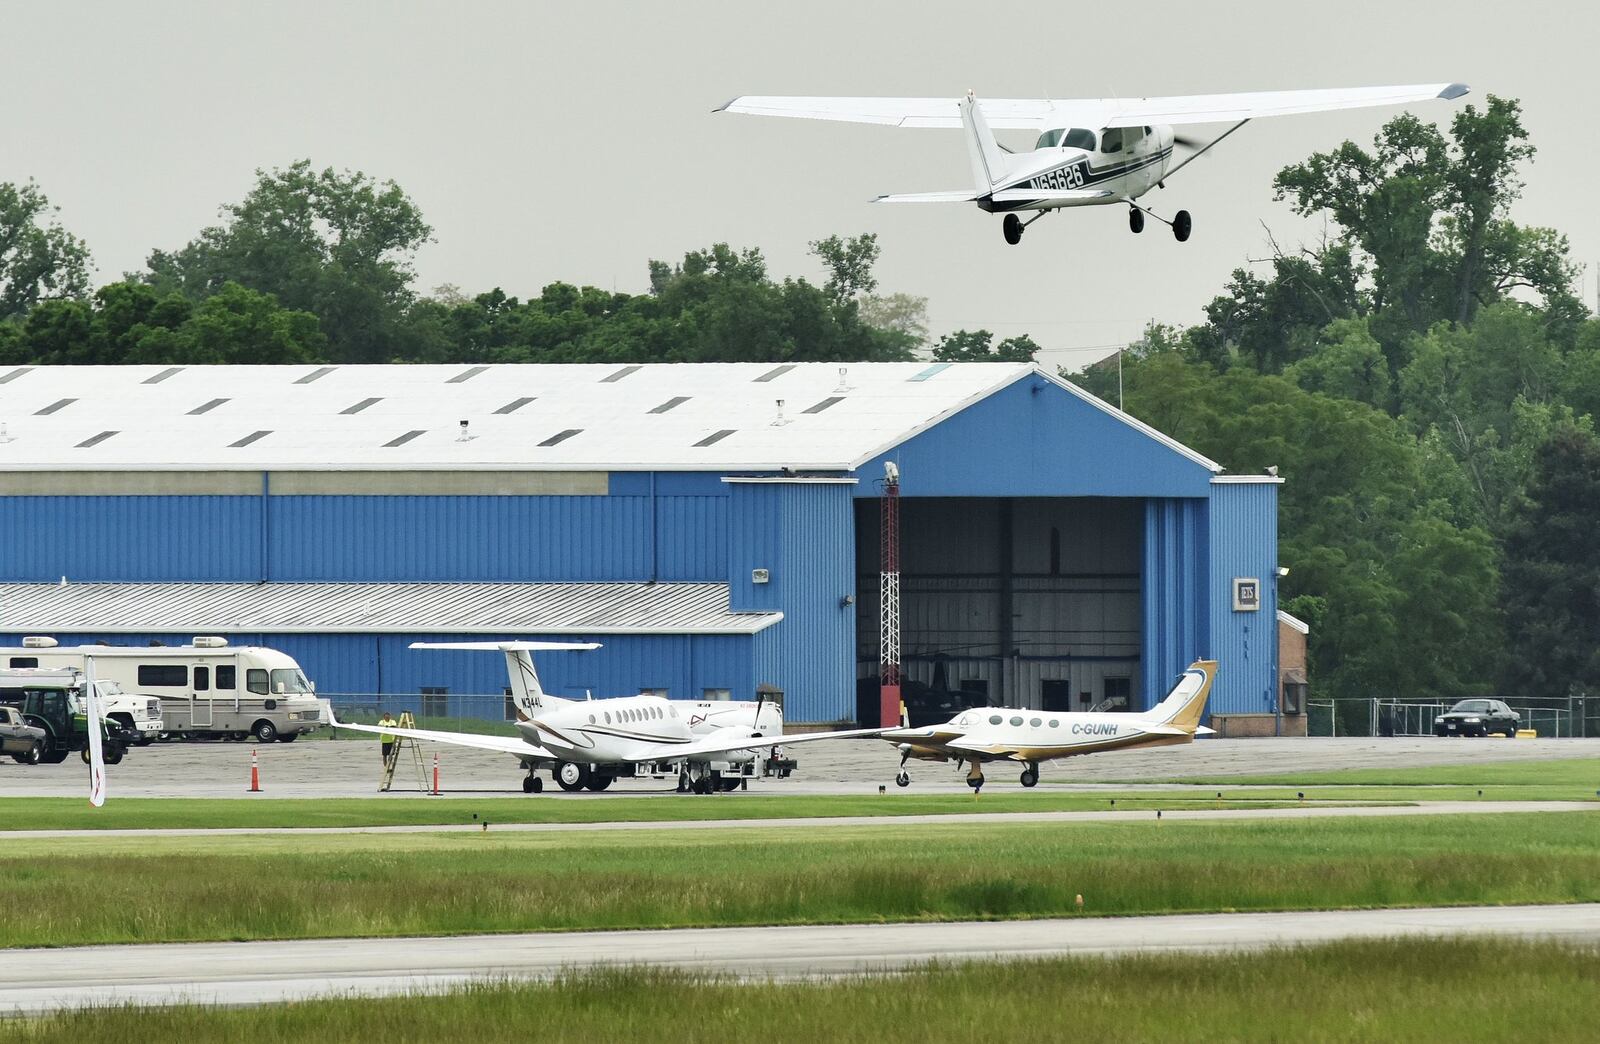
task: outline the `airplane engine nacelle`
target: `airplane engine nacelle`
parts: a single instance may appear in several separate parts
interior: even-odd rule
[[[907,743],[897,744],[898,751],[911,759],[945,762],[949,760],[948,756],[930,748],[920,747]]]

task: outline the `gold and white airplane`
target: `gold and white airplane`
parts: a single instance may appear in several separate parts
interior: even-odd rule
[[[1456,98],[1469,92],[1464,83],[1432,84],[1122,99],[976,99],[970,90],[963,99],[740,96],[713,111],[874,124],[908,128],[965,128],[974,184],[971,190],[881,195],[874,203],[974,203],[984,211],[1004,214],[1003,231],[1007,243],[1018,244],[1027,225],[1051,210],[1090,205],[1128,205],[1131,232],[1141,233],[1146,215],[1170,226],[1177,241],[1187,241],[1193,225],[1187,210],[1178,210],[1171,220],[1159,217],[1137,200],[1253,119]],[[993,130],[1031,130],[1039,135],[1031,152],[1013,152],[997,142]],[[1174,132],[1175,125],[1232,123],[1227,130],[1205,143]],[[1174,165],[1175,146],[1190,152]],[[1017,212],[1036,212],[1025,223]]]
[[[525,793],[539,793],[544,788],[537,769],[548,766],[561,789],[605,791],[618,776],[633,776],[642,768],[647,774],[678,773],[681,788],[697,793],[734,789],[766,748],[830,738],[877,737],[884,729],[864,729],[784,736],[781,709],[771,702],[700,704],[645,694],[577,702],[544,693],[530,654],[538,650],[597,650],[599,643],[509,642],[413,643],[410,648],[497,651],[505,655],[519,738],[431,730],[359,725],[332,719],[333,726],[360,732],[392,735],[506,753],[518,757],[527,773],[522,785]]]
[[[1103,751],[1191,743],[1197,735],[1208,735],[1214,731],[1199,724],[1215,681],[1218,665],[1213,659],[1193,662],[1159,704],[1144,713],[1051,712],[1006,708],[976,708],[962,712],[946,724],[917,728],[904,727],[884,732],[881,738],[895,745],[903,753],[896,785],[907,787],[911,780],[904,766],[909,759],[955,762],[968,765],[967,783],[976,791],[984,785],[983,764],[999,760],[1022,763],[1020,782],[1025,788],[1037,785],[1040,761]]]

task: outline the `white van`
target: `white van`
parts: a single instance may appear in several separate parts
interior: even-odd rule
[[[273,649],[246,646],[232,647],[221,637],[199,636],[190,645],[135,647],[97,645],[62,647],[52,637],[28,636],[20,648],[0,648],[0,666],[85,669],[86,659],[93,659],[95,677],[115,682],[127,693],[159,699],[163,733],[175,738],[225,737],[243,739],[253,735],[259,742],[291,741],[326,724],[327,714],[310,681],[292,657]]]
[[[96,687],[100,696],[104,717],[137,734],[134,742],[141,746],[149,744],[165,730],[159,698],[127,692],[112,679],[97,679]],[[45,687],[81,690],[83,678],[81,665],[45,664],[46,668],[68,667],[72,678],[66,678],[58,671],[51,674],[48,686],[40,686],[37,679],[39,665],[36,657],[25,655],[6,656],[0,651],[0,689],[10,688]]]

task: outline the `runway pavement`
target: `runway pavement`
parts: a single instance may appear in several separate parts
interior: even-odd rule
[[[1188,745],[1101,753],[1044,764],[1040,788],[1122,781],[1145,782],[1176,777],[1220,778],[1253,774],[1297,774],[1349,768],[1411,767],[1564,758],[1600,758],[1600,738],[1561,740],[1448,739],[1428,737],[1357,739],[1205,739]],[[122,763],[107,770],[113,797],[247,797],[251,752],[258,749],[264,792],[271,797],[376,797],[381,765],[376,743],[306,738],[292,744],[205,743],[159,744],[132,750]],[[891,782],[900,758],[888,745],[876,740],[827,740],[788,748],[801,764],[794,778],[752,782],[750,794],[868,794]],[[431,771],[433,753],[439,753],[445,796],[520,795],[523,773],[510,755],[424,743],[426,770]],[[22,766],[0,758],[0,796],[84,796],[87,769],[75,758],[61,765]],[[962,774],[949,764],[912,763],[913,793],[963,793]],[[674,781],[619,781],[608,794],[671,795]],[[991,789],[1017,790],[1018,767],[994,765],[987,770]],[[395,779],[395,796],[414,796],[421,788],[407,757]],[[605,800],[594,795],[563,796],[547,792],[532,800]]]
[[[497,936],[104,946],[39,950],[0,950],[0,1014],[120,1002],[240,1005],[332,995],[375,995],[438,990],[476,978],[546,978],[566,968],[604,964],[656,965],[757,977],[802,978],[899,969],[931,960],[1019,958],[1163,951],[1222,951],[1359,938],[1437,936],[1467,934],[1556,940],[1600,946],[1600,904],[1192,915],[925,924],[847,925],[522,934]]]
[[[934,814],[662,821],[622,821],[575,823],[498,823],[487,829],[495,833],[536,833],[602,831],[694,831],[763,828],[818,828],[834,826],[861,826],[1045,823],[1178,821],[1378,817],[1561,812],[1600,813],[1600,803],[1569,801],[1432,801],[1386,805],[1354,805],[1312,804],[1285,807],[1164,810],[1159,818],[1154,811],[1079,810],[1075,811]],[[278,828],[180,828],[77,830],[0,830],[0,840],[133,837],[208,837],[232,835],[263,835],[280,836],[350,834],[480,833],[482,824],[462,823],[340,827]]]

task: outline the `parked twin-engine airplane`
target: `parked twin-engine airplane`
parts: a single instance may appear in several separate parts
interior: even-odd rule
[[[771,702],[694,704],[648,695],[577,701],[551,696],[542,690],[530,653],[543,650],[589,650],[601,647],[597,643],[478,642],[470,643],[413,643],[410,648],[498,651],[505,655],[519,739],[443,731],[360,725],[332,720],[333,726],[363,732],[401,736],[511,754],[521,760],[528,773],[522,784],[525,794],[543,791],[537,769],[550,766],[554,780],[565,790],[606,790],[617,776],[631,776],[641,767],[679,772],[680,787],[700,794],[739,786],[744,767],[754,765],[763,749],[821,739],[878,736],[883,729],[866,729],[784,736],[781,709]]]
[[[946,724],[919,728],[904,727],[884,732],[880,738],[896,745],[903,755],[895,783],[903,788],[911,782],[904,763],[910,759],[965,762],[968,766],[967,783],[976,791],[984,785],[983,764],[992,761],[1020,762],[1024,767],[1019,780],[1024,787],[1036,786],[1040,761],[1107,750],[1189,743],[1213,731],[1199,724],[1216,677],[1217,661],[1194,661],[1160,703],[1145,713],[1050,712],[1004,708],[977,708],[965,711]]]
[[[965,128],[974,183],[973,190],[883,195],[873,201],[889,203],[971,202],[987,212],[1004,213],[1003,230],[1007,243],[1017,244],[1027,226],[1050,210],[1077,206],[1127,204],[1131,231],[1142,232],[1145,214],[1170,226],[1178,242],[1187,241],[1193,225],[1188,210],[1180,210],[1168,221],[1136,201],[1252,119],[1461,97],[1469,91],[1465,84],[1437,84],[1125,99],[976,99],[970,90],[964,99],[739,96],[715,111],[876,124],[910,128]],[[1025,129],[1039,133],[1032,152],[1014,153],[998,143],[992,130]],[[1174,125],[1232,122],[1233,126],[1205,143],[1176,134]],[[1175,145],[1191,152],[1174,165]],[[1025,223],[1017,214],[1025,211],[1038,212]]]

